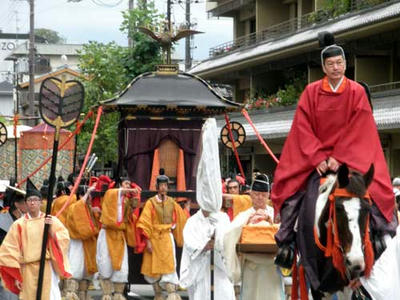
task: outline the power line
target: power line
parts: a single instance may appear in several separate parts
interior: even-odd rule
[[[99,6],[106,7],[110,8],[118,6],[124,1],[122,0],[117,0],[117,2],[113,4],[109,4],[104,2],[101,0],[91,0],[93,3]]]

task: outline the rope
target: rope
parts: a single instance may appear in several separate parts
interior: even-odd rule
[[[57,212],[56,217],[58,217],[64,210],[69,204],[73,196],[76,192],[78,188],[80,182],[89,158],[94,141],[102,113],[104,107],[100,106],[99,106],[97,111],[97,115],[94,128],[92,134],[84,161],[81,167],[79,175],[77,179],[74,184],[74,186],[70,194],[68,199],[64,204],[62,208]]]
[[[245,176],[240,160],[235,143],[232,132],[231,127],[230,121],[228,116],[225,112],[225,119],[227,127],[229,133],[229,137],[231,141],[233,151],[236,158],[237,163],[242,177],[245,178]]]
[[[72,134],[58,147],[58,150],[60,150],[71,140],[74,135],[78,133],[83,125],[89,118],[93,113],[93,111],[89,111],[88,113],[83,120],[76,128]],[[24,183],[28,180],[27,179],[33,176],[44,166],[52,159],[52,156],[49,156],[43,161],[41,165],[37,166],[39,167],[31,173],[25,178],[19,182],[18,182],[17,186],[19,187]]]
[[[253,129],[257,137],[261,143],[267,151],[277,164],[279,163],[279,161],[276,157],[272,151],[268,146],[258,131],[255,127],[248,113],[244,108],[242,111],[242,113],[246,119]]]
[[[14,115],[13,120],[13,130],[14,138],[17,139],[17,129],[18,121],[20,117],[19,114],[15,114],[17,115]]]

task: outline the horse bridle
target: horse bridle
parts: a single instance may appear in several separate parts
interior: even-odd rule
[[[328,222],[331,222],[333,232],[332,233],[335,239],[338,239],[338,232],[336,222],[335,204],[336,198],[342,197],[351,198],[355,197],[360,199],[360,197],[350,192],[343,188],[335,187],[329,196],[329,213]],[[323,246],[319,239],[318,235],[314,228],[314,235],[316,244],[320,250],[324,252],[326,257],[332,256],[331,250],[327,248],[329,246]],[[354,290],[355,296],[359,299],[368,299],[360,287]],[[351,280],[351,276],[350,271],[344,263],[344,275],[349,283]],[[343,260],[345,256],[345,253],[342,245],[336,242],[335,245],[340,250]],[[367,199],[370,206],[372,203],[371,199],[367,190],[363,198],[363,199]],[[366,221],[365,230],[368,230],[369,222],[369,214]]]

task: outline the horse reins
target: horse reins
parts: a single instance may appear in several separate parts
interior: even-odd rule
[[[350,279],[350,274],[344,263],[344,251],[339,240],[339,235],[337,227],[336,213],[335,204],[336,198],[341,197],[353,198],[354,197],[360,198],[359,197],[343,188],[335,188],[329,196],[329,213],[327,229],[327,242],[326,246],[323,246],[319,239],[316,229],[314,227],[314,236],[316,244],[321,251],[325,253],[325,257],[331,257],[334,266],[341,274],[343,279]],[[365,227],[364,243],[365,251],[364,255],[365,265],[365,275],[368,276],[371,270],[373,262],[373,254],[372,245],[369,236],[369,223],[370,215],[368,214]],[[373,204],[367,190],[363,198],[368,199],[369,205]],[[371,256],[371,250],[372,252],[372,259]]]

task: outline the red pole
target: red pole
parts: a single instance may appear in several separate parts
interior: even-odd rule
[[[272,151],[268,146],[258,131],[255,127],[248,113],[244,108],[242,111],[242,113],[249,123],[253,129],[253,130],[261,143],[267,151],[277,164],[279,163],[279,161],[276,157]]]

